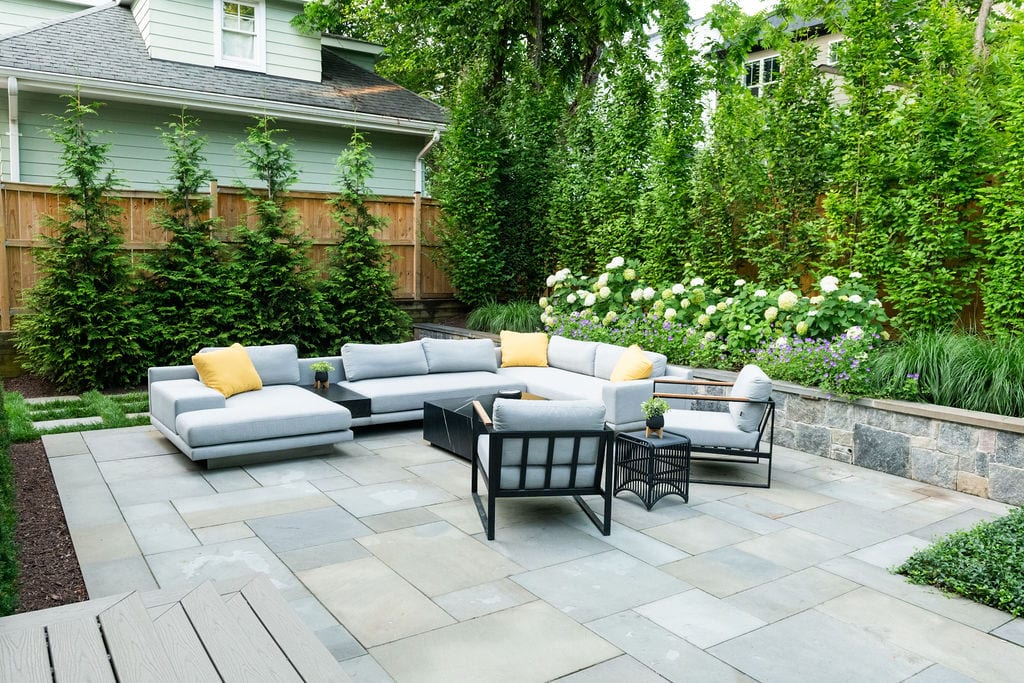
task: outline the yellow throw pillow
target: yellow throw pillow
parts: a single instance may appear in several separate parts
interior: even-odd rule
[[[649,378],[653,368],[653,362],[647,357],[639,346],[635,344],[627,348],[616,364],[610,376],[610,382],[622,382]]]
[[[548,337],[546,333],[521,333],[509,331],[501,331],[500,336],[502,367],[548,367],[547,356]]]
[[[192,357],[192,361],[197,370],[203,384],[222,393],[226,397],[262,388],[262,382],[248,354],[240,344],[236,343],[226,349],[197,354]]]

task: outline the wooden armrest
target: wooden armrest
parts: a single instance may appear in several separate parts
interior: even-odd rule
[[[735,397],[691,394],[685,394],[663,393],[659,392],[652,395],[656,397],[678,399],[717,401],[742,402],[750,402],[751,399],[744,397]]]
[[[662,383],[701,386],[726,386],[730,387],[735,384],[731,382],[708,380],[694,380],[678,378],[659,377],[654,379],[654,383],[658,384]]]
[[[482,422],[486,426],[490,426],[492,422],[490,417],[480,402],[474,399],[473,404],[474,410]]]

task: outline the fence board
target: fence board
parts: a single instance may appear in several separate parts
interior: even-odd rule
[[[54,235],[53,229],[44,227],[44,216],[58,216],[62,198],[50,188],[42,185],[11,183],[0,187],[2,240],[6,248],[7,279],[0,286],[5,288],[7,306],[0,306],[0,329],[10,329],[11,315],[24,309],[24,292],[35,284],[39,276],[33,256],[34,248],[46,246],[40,238],[42,234]],[[370,211],[390,221],[378,236],[392,251],[391,268],[396,277],[395,299],[451,298],[453,291],[446,275],[435,264],[429,255],[436,249],[433,225],[439,218],[440,209],[432,200],[423,199],[421,211],[423,246],[417,267],[414,203],[410,197],[383,197],[367,203]],[[150,192],[126,191],[118,194],[116,200],[123,210],[119,220],[125,240],[125,246],[135,264],[145,252],[161,248],[171,237],[154,221],[154,210],[164,202],[161,194]],[[327,201],[333,195],[314,192],[295,192],[288,195],[288,204],[298,212],[303,233],[314,242],[309,254],[315,267],[322,272],[325,268],[327,248],[337,242],[337,228]],[[214,232],[215,236],[228,243],[237,241],[234,226],[245,224],[251,227],[255,224],[241,188],[220,187],[215,182],[211,187],[221,224]]]

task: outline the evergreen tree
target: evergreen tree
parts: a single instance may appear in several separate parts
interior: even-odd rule
[[[109,143],[98,142],[101,132],[86,129],[86,118],[97,114],[97,105],[85,104],[78,93],[68,96],[64,114],[53,116],[57,123],[49,135],[61,147],[57,191],[62,195],[61,212],[57,217],[46,217],[43,224],[56,235],[42,237],[48,247],[38,250],[35,257],[43,276],[26,294],[25,303],[32,313],[15,321],[16,346],[24,355],[26,368],[45,377],[65,388],[74,391],[136,385],[143,379],[149,363],[140,345],[140,326],[130,307],[130,258],[121,248],[124,242],[118,220],[121,208],[107,195],[119,185],[112,171],[103,171],[109,164]]]
[[[237,228],[239,244],[235,250],[231,270],[235,303],[227,308],[234,316],[231,332],[232,339],[246,345],[270,343],[293,343],[303,352],[324,351],[314,347],[322,325],[320,300],[315,281],[316,275],[308,254],[311,242],[299,233],[297,212],[286,204],[286,192],[298,179],[291,146],[274,138],[284,132],[274,127],[274,118],[263,116],[247,129],[247,139],[236,146],[240,158],[263,189],[247,189],[245,195],[255,219],[253,229],[243,225]]]
[[[209,194],[200,194],[200,189],[212,179],[204,158],[205,139],[197,133],[198,120],[183,112],[161,131],[161,137],[168,151],[172,170],[170,184],[163,192],[165,203],[156,213],[156,223],[172,236],[165,249],[148,254],[143,263],[144,276],[137,291],[137,308],[148,324],[147,345],[152,356],[161,364],[185,363],[201,347],[229,342],[225,325],[225,301],[238,298],[225,295],[230,289],[230,280],[226,277],[227,255],[224,245],[211,235],[219,221],[210,217],[211,201]]]
[[[391,252],[375,235],[388,224],[388,219],[373,214],[366,203],[375,199],[367,185],[373,171],[373,162],[369,144],[360,132],[354,132],[347,149],[337,159],[338,193],[330,201],[335,222],[339,225],[338,244],[328,249],[328,273],[320,287],[324,309],[323,317],[329,337],[320,346],[335,350],[346,342],[389,343],[402,341],[410,337],[411,318],[394,303],[393,296],[396,279],[388,267]]]

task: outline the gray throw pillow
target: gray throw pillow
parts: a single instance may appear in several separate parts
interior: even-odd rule
[[[421,341],[413,341],[399,344],[370,344],[348,343],[342,347],[341,352],[346,378],[350,381],[382,377],[425,375],[429,372]]]
[[[430,373],[440,373],[478,371],[497,372],[497,362],[494,342],[489,339],[452,340],[425,338],[421,340],[428,367]]]

